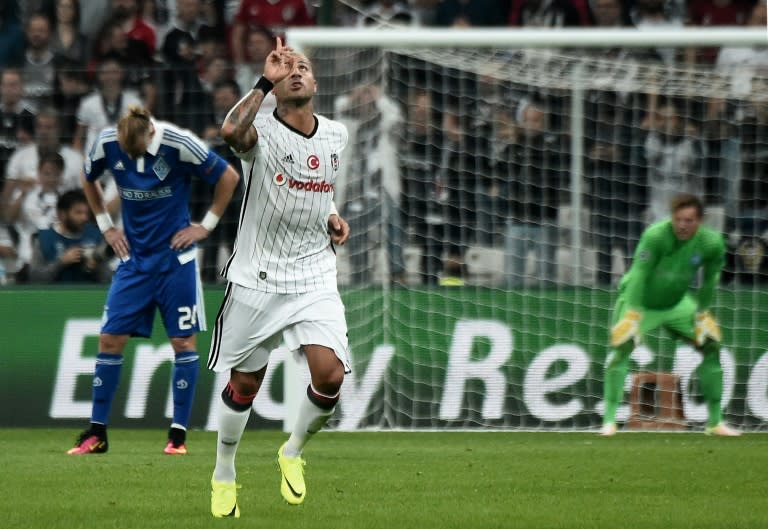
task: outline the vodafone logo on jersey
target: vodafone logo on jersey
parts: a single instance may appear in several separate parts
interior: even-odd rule
[[[281,173],[276,173],[273,178],[273,181],[276,186],[281,187],[287,183],[289,189],[300,191],[327,193],[333,192],[334,188],[333,184],[323,181],[314,181],[304,182],[287,177]]]
[[[333,185],[324,181],[317,181],[303,182],[292,179],[289,179],[289,188],[298,190],[299,191],[303,191],[325,193],[333,192]]]

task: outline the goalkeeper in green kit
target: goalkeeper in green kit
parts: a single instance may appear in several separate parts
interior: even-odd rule
[[[722,422],[721,401],[723,389],[723,374],[720,362],[721,332],[718,323],[708,310],[713,299],[725,258],[725,244],[721,234],[703,225],[703,205],[700,199],[691,194],[681,194],[671,202],[671,218],[654,224],[645,229],[637,246],[631,267],[621,280],[610,333],[611,354],[607,357],[604,381],[605,412],[601,435],[610,436],[616,433],[616,413],[624,395],[624,384],[629,366],[630,355],[644,333],[662,327],[677,337],[690,342],[704,357],[696,370],[708,411],[708,418],[705,433],[723,436],[736,436],[741,434]],[[699,269],[703,269],[703,279],[697,295],[689,291]]]

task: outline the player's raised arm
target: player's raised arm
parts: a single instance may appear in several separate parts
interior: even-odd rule
[[[294,61],[293,48],[283,46],[281,38],[277,37],[276,42],[276,48],[270,52],[265,62],[263,74],[252,89],[230,110],[221,127],[221,136],[236,152],[246,152],[254,146],[259,138],[257,132],[253,125],[254,119],[265,97],[273,89],[274,85],[283,80],[292,70]]]

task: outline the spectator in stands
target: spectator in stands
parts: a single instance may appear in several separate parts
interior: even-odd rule
[[[50,99],[52,95],[55,77],[55,56],[52,45],[52,39],[51,22],[47,17],[41,14],[33,14],[27,22],[26,27],[26,52],[22,68],[25,96],[39,108],[50,104]]]
[[[620,0],[591,0],[589,4],[590,10],[590,18],[593,25],[602,28],[629,28],[634,26],[626,5]],[[653,48],[591,48],[580,53],[587,53],[592,57],[606,59],[605,67],[612,73],[616,62],[624,63],[629,60],[640,62],[662,62],[662,56]],[[635,85],[633,77],[629,76],[623,79],[623,89],[627,92],[632,91]]]
[[[282,34],[287,26],[310,26],[315,24],[313,9],[305,0],[241,0],[233,23],[230,43],[233,62],[238,65],[246,60],[245,39],[249,27],[257,25],[264,26],[276,34]]]
[[[466,266],[463,260],[463,253],[461,249],[453,245],[450,245],[446,251],[446,255],[443,261],[443,269],[439,281],[439,285],[445,287],[459,287],[465,285],[466,270]]]
[[[98,76],[97,89],[92,93],[82,99],[77,111],[77,127],[72,147],[85,156],[88,152],[93,142],[102,129],[109,126],[115,126],[120,117],[127,111],[130,106],[142,104],[138,94],[133,90],[127,89],[124,82],[125,76],[124,67],[117,58],[107,58],[99,64],[97,75]]]
[[[31,142],[34,134],[34,111],[30,104],[23,98],[23,85],[20,71],[12,68],[5,68],[0,75],[0,192],[5,182],[6,166],[13,151],[20,146]]]
[[[165,37],[161,50],[166,66],[163,77],[164,94],[162,98],[165,118],[200,135],[207,123],[207,116],[210,112],[209,98],[202,88],[198,74],[199,34],[208,27],[201,24],[201,0],[179,0],[177,4],[178,9],[172,27]]]
[[[14,241],[7,226],[0,220],[0,286],[6,285],[14,280],[12,274],[17,268],[16,262],[17,254]]]
[[[6,168],[6,181],[0,201],[0,211],[7,211],[11,203],[11,197],[15,196],[21,187],[30,187],[26,182],[31,180],[37,183],[39,161],[42,155],[51,152],[60,154],[64,160],[64,168],[60,191],[64,191],[80,187],[80,178],[83,167],[83,156],[70,147],[60,144],[60,130],[57,112],[52,109],[43,109],[36,114],[35,121],[35,141],[26,145],[21,145],[12,153]]]
[[[4,1],[0,3],[0,68],[13,67],[21,67],[24,61],[25,43],[24,30],[19,20],[10,13],[11,7],[8,2]]]
[[[360,27],[381,27],[404,26],[416,26],[420,25],[420,20],[417,12],[414,12],[406,1],[398,0],[377,0],[366,6],[359,12],[356,25]]]
[[[200,30],[198,36],[198,71],[202,70],[203,66],[215,57],[230,57],[230,48],[226,37],[227,33],[226,29],[214,26],[204,25]]]
[[[220,82],[227,80],[232,79],[232,65],[225,55],[218,55],[210,58],[205,63],[201,65],[200,78],[200,82],[203,89],[208,95],[212,94],[214,87]]]
[[[508,184],[506,171],[498,171],[496,165],[497,160],[506,156],[505,147],[514,143],[518,133],[506,88],[498,79],[492,76],[478,76],[477,90],[475,95],[474,116],[469,125],[470,133],[475,136],[472,149],[480,149],[476,162],[477,172],[476,243],[488,246],[502,246],[508,213]]]
[[[144,6],[145,0],[112,0],[112,11],[113,17],[122,22],[122,29],[129,40],[134,40],[142,42],[146,45],[150,55],[153,55],[157,49],[157,34],[155,28],[145,21],[144,16]]]
[[[433,22],[435,26],[452,27],[497,26],[506,18],[503,3],[498,0],[441,0],[435,7]]]
[[[57,62],[56,82],[53,97],[53,107],[59,111],[61,136],[60,140],[62,144],[72,145],[74,140],[77,128],[77,112],[83,98],[87,95],[91,88],[86,76],[86,67],[85,63],[78,63],[65,59]]]
[[[719,72],[731,76],[731,96],[741,97],[755,91],[751,84],[755,76],[759,73],[764,77],[768,76],[768,46],[742,47],[729,47],[722,47],[717,57],[716,66]],[[765,28],[768,23],[767,8],[764,2],[758,2],[752,10],[746,26]]]
[[[589,12],[592,25],[604,28],[613,28],[628,27],[632,26],[628,11],[622,0],[591,0],[589,3]]]
[[[88,282],[103,282],[109,279],[111,271],[107,263],[106,246],[98,227],[90,222],[91,214],[83,190],[71,190],[61,195],[56,202],[56,220],[47,228],[39,230],[33,243],[33,253],[30,268],[30,278],[32,282],[61,283]]]
[[[517,113],[521,131],[522,153],[517,174],[510,174],[510,215],[505,240],[506,262],[505,266],[508,284],[517,287],[522,286],[526,279],[526,262],[528,251],[532,249],[536,252],[536,274],[533,279],[540,284],[546,284],[555,280],[555,259],[558,211],[565,191],[569,189],[568,173],[569,163],[568,145],[563,136],[549,126],[549,112],[545,101],[531,98],[520,102]]]
[[[755,4],[755,0],[688,0],[687,11],[687,24],[698,27],[723,26],[736,26],[745,24],[749,18],[752,8]],[[718,48],[690,48],[686,53],[686,61],[691,64],[698,63],[711,64],[715,62],[718,52]]]
[[[32,243],[34,234],[39,230],[49,227],[55,219],[55,209],[60,193],[64,163],[63,158],[57,153],[48,151],[40,155],[37,174],[33,177],[20,180],[9,200],[9,205],[5,213],[5,221],[13,227],[19,239],[17,250],[18,254],[18,267],[16,271],[16,282],[25,282],[29,276],[29,266],[32,256]]]
[[[575,27],[589,24],[588,11],[581,4],[582,12],[577,8],[572,0],[512,0],[509,12],[509,25],[514,26],[551,28],[566,27]]]
[[[636,27],[641,30],[678,29],[683,27],[684,19],[683,15],[679,13],[671,6],[669,6],[667,0],[636,0],[634,7],[630,12],[631,19]],[[656,48],[656,50],[666,65],[673,66],[680,59],[678,56],[679,50],[675,48]]]
[[[524,154],[521,129],[516,122],[514,112],[504,107],[498,113],[493,132],[490,179],[486,192],[488,204],[488,214],[493,220],[484,223],[493,227],[490,245],[495,246],[504,243],[505,232],[510,213],[510,195],[512,182],[517,178],[521,171],[521,166]],[[496,224],[502,224],[497,229]]]
[[[206,25],[202,23],[202,5],[201,0],[177,0],[178,9],[169,30],[164,37],[161,49],[163,59],[170,65],[184,65],[195,62],[199,54],[198,47],[199,33]]]
[[[86,0],[80,3],[80,33],[84,35],[88,40],[92,46],[104,24],[110,19],[112,8],[111,2],[105,1],[97,1]]]
[[[213,151],[224,159],[241,175],[242,166],[228,145],[221,136],[221,125],[229,112],[237,103],[242,95],[238,85],[234,80],[228,79],[217,82],[213,89],[212,96],[212,111],[201,136]],[[228,207],[221,217],[217,229],[210,233],[208,237],[197,244],[204,251],[201,263],[201,276],[204,282],[213,283],[222,279],[218,273],[218,258],[221,247],[225,245],[226,255],[230,254],[236,237],[240,210],[235,207]],[[194,218],[202,218],[213,197],[213,188],[198,179],[193,179],[192,184],[190,210]],[[232,204],[241,204],[243,194],[243,183],[242,178],[238,183],[231,200]]]
[[[151,110],[157,107],[158,90],[156,78],[156,74],[159,68],[146,42],[140,39],[130,38],[123,27],[125,14],[119,10],[118,14],[108,20],[102,29],[94,45],[94,53],[88,68],[89,73],[95,77],[98,66],[103,60],[117,58],[123,66],[126,73],[125,81],[127,86],[138,92],[146,107]]]
[[[339,205],[344,217],[357,228],[350,236],[347,246],[351,263],[351,280],[353,284],[368,284],[371,280],[370,273],[376,249],[376,240],[385,241],[389,279],[394,282],[403,282],[405,268],[402,255],[403,235],[400,203],[401,193],[401,179],[399,171],[396,134],[400,132],[403,122],[402,111],[392,99],[375,83],[362,83],[351,90],[350,94],[338,97],[334,103],[337,120],[346,125],[349,135],[349,142],[342,155],[346,161],[341,164],[341,171],[337,178],[334,199]]]
[[[273,33],[267,28],[263,26],[250,26],[245,36],[245,51],[244,62],[234,64],[235,72],[235,79],[239,85],[242,93],[247,93],[253,86],[260,76],[263,71],[264,64],[267,57],[274,47],[275,37]],[[272,103],[269,105],[270,109],[274,109],[274,97],[271,96]]]
[[[644,145],[645,158],[648,166],[649,208],[646,220],[650,223],[657,222],[669,216],[669,204],[677,194],[686,193],[702,196],[704,189],[703,166],[704,154],[704,146],[694,130],[687,124],[679,109],[671,99],[659,102],[659,95],[651,92],[648,96],[648,112],[641,126],[648,131]]]
[[[613,91],[596,91],[590,91],[585,102],[585,120],[586,152],[585,169],[588,197],[584,204],[591,209],[591,229],[597,252],[597,283],[604,286],[613,283],[613,256],[616,249],[620,250],[624,261],[623,266],[617,272],[616,279],[629,264],[640,235],[644,227],[643,216],[648,203],[647,170],[645,166],[642,145],[638,140],[639,131],[633,125],[633,99],[626,99],[624,95]]]
[[[399,151],[404,193],[403,202],[406,219],[406,224],[413,235],[414,242],[421,252],[421,281],[425,284],[437,284],[442,269],[443,221],[442,213],[439,208],[443,136],[442,117],[439,113],[432,93],[424,89],[418,89],[409,94],[402,140]]]
[[[65,59],[84,64],[88,61],[90,54],[90,44],[87,38],[80,31],[80,0],[56,0],[55,7],[55,15],[53,19],[53,25],[52,50],[58,59]]]

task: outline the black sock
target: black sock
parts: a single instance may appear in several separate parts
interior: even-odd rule
[[[170,428],[168,434],[168,438],[172,443],[175,448],[176,448],[185,443],[186,435],[186,431],[182,429],[176,428]]]

